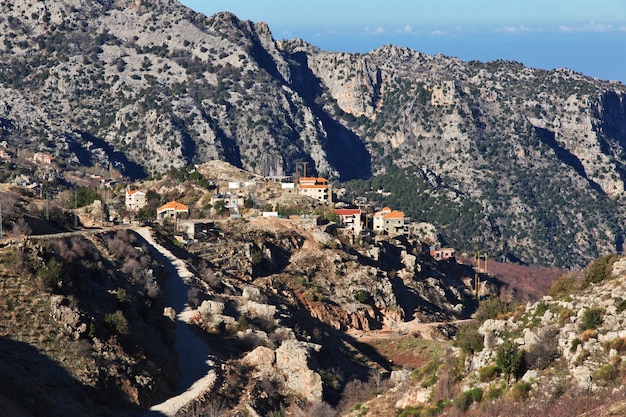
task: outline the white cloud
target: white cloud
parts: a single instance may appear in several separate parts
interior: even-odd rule
[[[522,24],[523,25],[515,26],[507,26],[500,29],[496,29],[496,32],[503,32],[511,34],[523,33],[527,33],[534,32],[535,30],[526,26]]]
[[[410,25],[406,25],[403,29],[402,32],[407,33],[412,33],[413,29]]]
[[[365,28],[365,33],[370,34],[378,35],[386,33],[387,31],[384,27],[380,26],[376,27],[377,28],[371,29],[369,26]]]
[[[616,29],[612,24],[606,24],[598,23],[591,21],[590,23],[581,25],[574,26],[560,25],[559,28],[560,31],[569,33],[584,32],[611,32]],[[622,30],[621,26],[618,30]]]
[[[443,30],[435,30],[430,32],[430,35],[437,36],[444,36],[448,34],[450,32]]]

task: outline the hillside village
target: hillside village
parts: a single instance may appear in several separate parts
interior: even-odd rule
[[[200,197],[193,210],[180,201],[172,200],[155,208],[157,217],[150,219],[142,215],[142,220],[171,221],[176,222],[178,231],[186,230],[188,223],[201,223],[204,216],[236,219],[243,216],[280,217],[298,216],[331,218],[352,237],[352,241],[360,240],[372,233],[390,236],[409,235],[417,230],[419,224],[410,222],[403,212],[386,207],[377,210],[365,202],[361,207],[354,207],[351,203],[338,200],[328,179],[316,177],[283,177],[279,180],[251,175],[246,181],[236,181],[229,178],[221,181],[208,179],[208,183],[213,191]],[[124,205],[129,217],[121,220],[128,221],[137,217],[148,204],[146,191],[128,184],[125,193]],[[209,210],[197,210],[198,201],[209,206]],[[188,239],[196,239],[195,234],[184,236]],[[182,192],[178,200],[185,200],[186,196]]]
[[[626,417],[626,193],[626,86],[564,69],[532,69],[512,60],[470,61],[389,45],[364,53],[329,52],[299,39],[276,40],[267,24],[242,20],[227,11],[204,17],[174,0],[90,0],[26,1],[0,0],[0,177],[0,417],[521,417]]]

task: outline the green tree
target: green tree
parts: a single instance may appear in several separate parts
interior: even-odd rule
[[[522,370],[524,362],[524,351],[520,349],[515,343],[509,340],[507,340],[498,347],[496,353],[496,363],[507,377],[507,384],[509,383],[511,375],[515,375]]]
[[[227,210],[226,207],[226,203],[223,201],[225,200],[219,199],[214,205],[214,209],[217,215],[221,215]]]

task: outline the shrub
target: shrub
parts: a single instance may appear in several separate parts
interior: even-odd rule
[[[489,400],[494,400],[500,398],[502,395],[502,388],[498,386],[490,386],[486,393],[485,392],[485,397]]]
[[[597,336],[597,332],[596,330],[588,329],[586,330],[584,330],[580,335],[580,340],[583,342],[589,341],[588,340],[596,337]]]
[[[63,267],[62,263],[53,258],[37,270],[37,276],[44,289],[49,290],[54,290],[60,287],[66,279],[66,274]]]
[[[478,332],[479,324],[475,320],[461,327],[457,333],[453,344],[464,352],[470,354],[481,351],[484,346],[483,336]]]
[[[617,313],[621,313],[622,311],[626,310],[626,300],[623,300],[617,305],[616,310]]]
[[[499,345],[496,351],[496,363],[507,377],[507,381],[509,380],[511,375],[516,375],[523,369],[524,363],[524,351],[522,350],[513,342],[506,340],[503,344]]]
[[[396,414],[397,417],[420,417],[422,409],[421,407],[408,406],[403,409]]]
[[[522,400],[527,399],[530,393],[532,387],[530,383],[525,381],[519,381],[512,387],[511,391],[511,395],[513,399],[518,400]]]
[[[545,369],[554,360],[559,356],[558,348],[554,341],[559,333],[559,329],[555,327],[548,327],[543,329],[539,334],[539,337],[537,343],[531,346],[525,354],[525,361],[530,367],[538,369]]]
[[[249,328],[249,324],[248,321],[244,315],[240,315],[236,324],[235,330],[238,332],[247,330]]]
[[[494,364],[483,367],[481,368],[480,368],[478,373],[479,375],[479,380],[482,382],[486,382],[490,381],[494,379],[500,374],[500,370],[498,366]]]
[[[555,298],[563,298],[569,295],[578,288],[580,284],[576,275],[571,273],[565,273],[558,278],[553,284],[549,290],[548,295],[549,295]]]
[[[602,366],[592,373],[592,379],[593,381],[602,385],[607,385],[611,383],[616,381],[616,380],[619,375],[619,371],[616,367],[611,364],[607,364]]]
[[[461,393],[455,398],[453,403],[455,407],[465,412],[474,402],[480,402],[482,399],[483,393],[482,389],[477,387],[467,391]]]
[[[578,346],[582,344],[582,341],[578,338],[576,338],[572,340],[570,348],[570,352],[574,352],[576,351]]]
[[[604,310],[600,308],[592,308],[585,310],[580,325],[580,330],[594,330],[602,324],[602,315],[604,314]]]
[[[620,353],[625,352],[626,350],[626,338],[617,338],[612,341],[611,341],[609,345],[610,349],[614,349]]]
[[[121,335],[125,335],[129,333],[128,323],[121,310],[117,310],[115,313],[107,314],[104,319],[105,322],[108,326],[110,330],[115,332]]]
[[[360,303],[364,303],[369,299],[370,295],[367,291],[361,289],[354,292],[354,299]]]
[[[483,323],[485,321],[489,319],[495,319],[503,316],[513,311],[514,307],[511,303],[504,302],[498,298],[490,298],[482,302],[481,302],[475,313],[474,317],[479,323]]]
[[[594,283],[599,283],[611,277],[613,264],[620,258],[616,255],[605,255],[591,262],[584,272],[583,276],[582,287],[583,289]]]

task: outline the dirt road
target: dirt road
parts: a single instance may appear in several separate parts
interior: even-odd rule
[[[183,261],[177,258],[168,250],[154,240],[151,229],[146,227],[134,229],[151,247],[155,256],[166,268],[169,274],[165,290],[167,306],[172,307],[176,313],[176,347],[179,363],[179,379],[176,391],[169,399],[152,407],[146,416],[174,416],[176,412],[191,401],[199,397],[201,393],[211,388],[215,381],[216,376],[208,347],[193,331],[188,322],[192,311],[187,305],[187,287],[186,282],[192,275],[186,267]]]

